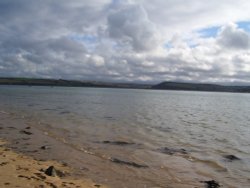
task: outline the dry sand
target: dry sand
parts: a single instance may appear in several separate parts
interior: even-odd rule
[[[0,140],[0,187],[18,187],[22,188],[26,187],[43,188],[51,187],[53,188],[60,187],[89,188],[104,187],[106,186],[95,184],[91,180],[85,179],[77,179],[71,176],[70,177],[71,168],[63,165],[55,161],[39,161],[32,158],[28,156],[23,155],[13,151],[5,146],[6,141]],[[54,176],[56,177],[46,175],[44,171],[50,166],[53,166],[64,174],[64,177]]]

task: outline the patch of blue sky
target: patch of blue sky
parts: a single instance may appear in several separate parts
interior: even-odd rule
[[[198,44],[191,40],[184,40],[186,43],[190,48],[194,48],[198,46]],[[170,49],[175,47],[170,43],[170,42],[167,42],[162,46],[166,49]]]
[[[98,41],[98,38],[96,36],[92,35],[84,35],[74,34],[69,37],[69,38],[78,42],[79,42],[83,43],[86,48],[91,51],[93,51],[95,48]]]
[[[191,42],[186,44],[191,48],[194,48],[198,46],[199,46],[199,44]]]
[[[75,35],[71,35],[70,38],[77,41],[87,43],[92,44],[97,42],[97,37],[93,35],[83,35],[73,34]]]
[[[206,38],[215,37],[217,35],[220,28],[219,26],[212,26],[214,27],[210,27],[198,30],[198,34],[199,33],[201,37]]]
[[[223,26],[212,26],[214,27],[209,27],[202,29],[201,29],[197,31],[200,35],[200,36],[204,38],[215,37],[218,33],[220,29]],[[236,22],[236,26],[237,24],[238,28],[240,28],[247,32],[250,32],[250,21],[239,21],[241,22]]]
[[[184,39],[184,41],[189,48],[194,48],[198,46],[200,45],[198,44],[197,41],[190,39]]]
[[[164,48],[169,49],[173,48],[173,46],[170,42],[167,42],[164,44]]]
[[[237,24],[238,28],[240,28],[247,32],[250,32],[250,21],[243,21],[235,23]]]

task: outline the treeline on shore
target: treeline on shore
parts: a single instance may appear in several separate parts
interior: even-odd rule
[[[249,93],[250,91],[250,86],[226,86],[217,84],[195,83],[170,82],[164,82],[154,85],[147,84],[125,83],[112,83],[108,82],[86,81],[67,80],[63,79],[50,79],[28,78],[0,78],[0,85],[16,85],[39,86],[50,86],[79,87],[86,87],[109,88],[118,88],[143,89],[166,90],[173,90],[196,91],[200,91],[223,92],[242,92]]]

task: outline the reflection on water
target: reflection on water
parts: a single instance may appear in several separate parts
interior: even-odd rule
[[[250,94],[171,91],[134,90],[122,89],[111,89],[48,87],[0,86],[0,107],[6,111],[18,113],[35,122],[40,122],[40,126],[63,138],[73,146],[88,146],[89,150],[99,156],[109,156],[131,161],[137,161],[148,166],[151,170],[129,170],[128,177],[130,177],[129,173],[136,173],[141,180],[154,182],[158,186],[168,174],[169,178],[176,182],[185,180],[187,183],[189,178],[201,176],[211,178],[217,178],[225,185],[233,187],[245,187],[249,184],[250,166],[250,145],[249,141],[250,129]],[[120,147],[114,144],[103,144],[102,141],[115,141],[124,140],[135,144]],[[242,160],[229,162],[223,156],[226,155],[235,155]],[[178,152],[166,153],[162,152],[161,148],[170,148]],[[169,169],[164,171],[165,167]]]

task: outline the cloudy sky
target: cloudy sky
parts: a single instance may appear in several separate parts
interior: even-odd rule
[[[233,83],[250,84],[250,0],[211,0],[207,1],[199,0],[81,0],[57,0],[0,0],[0,77],[33,77],[107,81],[120,82],[143,82],[154,83],[167,80],[177,81]]]

